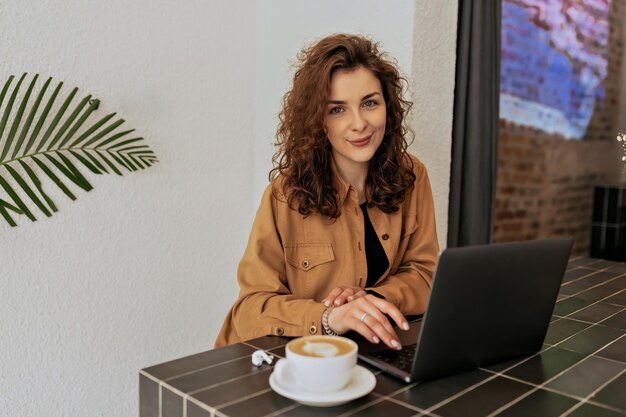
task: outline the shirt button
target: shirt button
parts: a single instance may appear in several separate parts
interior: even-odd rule
[[[278,336],[282,336],[284,333],[284,329],[281,327],[279,327],[275,329],[275,334]]]
[[[389,235],[385,233],[385,234],[382,235],[382,239],[384,240],[388,240],[389,239]]]
[[[302,265],[304,268],[308,268],[310,264],[308,260],[304,260],[302,263]]]
[[[317,332],[317,327],[315,325],[311,325],[309,328],[309,333],[312,334],[316,334]]]

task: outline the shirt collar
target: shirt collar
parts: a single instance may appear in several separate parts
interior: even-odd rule
[[[338,204],[342,206],[348,194],[350,188],[350,184],[349,184],[342,178],[336,165],[336,163],[331,153],[330,159],[331,161],[331,167],[333,175],[335,189],[337,190]]]

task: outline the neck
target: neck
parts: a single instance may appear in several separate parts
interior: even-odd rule
[[[365,199],[364,193],[365,183],[367,177],[369,165],[369,161],[363,162],[359,162],[349,161],[334,155],[335,163],[339,174],[343,180],[351,185],[358,191],[359,197],[359,203],[363,202]]]

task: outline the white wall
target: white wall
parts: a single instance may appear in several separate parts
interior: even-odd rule
[[[67,90],[75,85],[103,100],[98,113],[118,112],[153,148],[162,162],[147,170],[119,177],[89,175],[95,189],[88,193],[77,191],[78,201],[72,202],[47,184],[61,211],[54,216],[32,223],[24,219],[16,229],[0,222],[0,416],[136,416],[138,369],[211,348],[224,315],[237,294],[235,272],[269,168],[280,97],[287,90],[291,75],[288,63],[304,45],[330,32],[358,32],[373,36],[397,59],[402,70],[413,77],[418,125],[414,152],[428,164],[436,198],[440,237],[447,213],[447,182],[452,96],[456,7],[423,0],[315,2],[276,0],[200,1],[147,0],[94,2],[83,0],[5,0],[0,7],[0,80],[27,71],[65,81]]]
[[[431,183],[435,205],[438,237],[441,249],[446,248],[451,154],[452,124],[454,97],[457,24],[457,1],[437,1],[415,0],[412,77],[413,97],[414,104],[411,125],[415,132],[415,140],[410,150],[420,158],[427,166]]]
[[[0,416],[137,416],[138,368],[211,348],[227,307],[236,297],[235,269],[249,232],[246,222],[254,211],[251,139],[254,135],[254,2],[164,1],[4,0],[0,8],[0,80],[27,71],[65,81],[68,89],[77,85],[83,94],[93,93],[102,100],[100,115],[116,111],[143,136],[162,161],[151,169],[123,176],[90,176],[95,189],[88,193],[78,191],[76,203],[55,192],[59,213],[32,223],[26,219],[15,229],[0,221]]]

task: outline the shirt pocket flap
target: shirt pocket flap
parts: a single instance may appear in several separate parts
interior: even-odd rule
[[[411,215],[404,215],[403,218],[403,229],[402,227],[400,242],[406,238],[415,232],[419,227],[417,220],[417,214],[413,214]]]
[[[293,244],[285,244],[285,253],[287,262],[294,267],[304,271],[308,271],[317,266],[335,260],[334,252],[331,243],[295,243]]]

